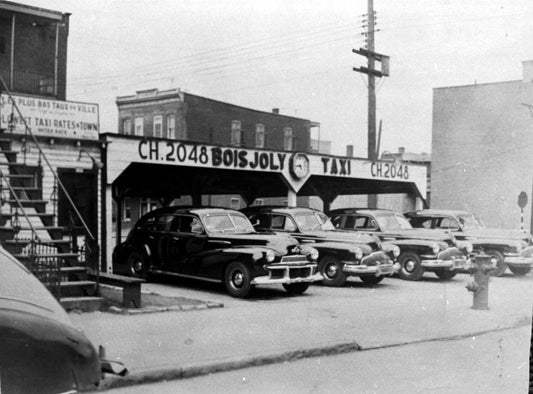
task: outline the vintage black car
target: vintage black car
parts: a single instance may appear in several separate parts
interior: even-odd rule
[[[255,228],[259,231],[274,231],[280,234],[289,234],[302,243],[309,244],[319,251],[318,268],[324,278],[323,283],[330,286],[341,286],[349,275],[360,277],[363,282],[370,284],[376,284],[394,273],[394,259],[399,253],[399,249],[393,245],[386,244],[382,245],[378,238],[361,234],[355,235],[351,233],[336,230],[325,214],[315,209],[298,207],[274,206],[252,206],[242,210],[250,219]]]
[[[247,297],[255,285],[280,284],[290,293],[301,294],[305,292],[311,282],[321,280],[322,276],[316,272],[318,252],[310,246],[300,245],[294,238],[272,234],[258,234],[245,216],[237,211],[221,208],[187,208],[174,206],[154,210],[142,217],[135,225],[124,242],[116,246],[113,253],[113,265],[115,273],[130,275],[146,279],[152,274],[166,274],[224,283],[229,294],[235,297]]]
[[[508,267],[515,275],[524,275],[530,272],[533,262],[533,256],[532,235],[524,231],[489,228],[473,214],[467,211],[451,210],[440,210],[428,209],[404,214],[410,221],[413,227],[439,229],[449,231],[459,240],[466,240],[472,243],[476,254],[482,251],[493,258],[497,269],[493,272],[493,276],[502,276]]]
[[[400,254],[398,258],[401,267],[398,273],[401,278],[415,281],[421,279],[425,271],[433,272],[440,278],[446,280],[453,278],[459,271],[466,270],[470,267],[470,255],[473,246],[467,242],[457,242],[453,236],[442,231],[432,230],[413,229],[406,218],[402,215],[391,210],[381,209],[353,208],[334,209],[328,213],[335,227],[340,229],[377,235],[383,241],[392,242],[400,248]]]
[[[67,393],[96,389],[102,377],[102,372],[124,374],[126,370],[112,370],[117,366],[115,362],[110,362],[101,359],[98,353],[89,340],[73,326],[66,312],[38,279],[34,276],[18,261],[0,247],[0,317],[0,393]]]

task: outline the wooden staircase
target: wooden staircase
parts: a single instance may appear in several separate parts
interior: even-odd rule
[[[68,229],[57,225],[57,208],[48,206],[57,202],[52,198],[48,200],[43,198],[42,178],[43,168],[40,164],[30,165],[16,161],[20,153],[12,150],[13,137],[7,134],[0,134],[0,244],[37,276],[60,302],[66,310],[77,309],[88,311],[100,309],[102,298],[98,296],[98,282],[88,279],[90,271],[86,248],[79,249]]]

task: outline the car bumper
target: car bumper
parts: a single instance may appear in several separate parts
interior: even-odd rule
[[[527,257],[519,256],[513,255],[515,256],[505,256],[504,261],[507,265],[512,266],[518,266],[523,267],[532,266],[533,264],[533,258],[531,257]]]
[[[471,267],[471,263],[470,259],[466,258],[459,259],[447,260],[434,259],[430,259],[422,260],[421,265],[426,269],[436,269],[459,270],[466,270]]]
[[[320,281],[323,280],[323,276],[319,273],[315,273],[317,266],[316,264],[296,265],[283,265],[277,264],[263,267],[268,271],[268,275],[260,276],[253,278],[251,282],[252,285],[273,284],[282,284],[299,283]]]
[[[381,264],[373,266],[361,265],[349,264],[345,263],[343,268],[343,272],[348,275],[353,276],[367,275],[380,276],[390,276],[397,271],[392,263],[388,264]]]

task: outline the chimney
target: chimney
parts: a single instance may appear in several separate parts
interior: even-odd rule
[[[273,114],[279,114],[279,108],[273,108],[272,111]]]
[[[524,61],[522,62],[523,68],[523,82],[525,83],[529,82],[533,82],[533,60],[527,60],[529,61]]]
[[[349,157],[353,157],[353,145],[347,145],[346,148],[346,156]]]

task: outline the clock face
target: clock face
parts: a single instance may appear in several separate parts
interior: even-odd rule
[[[308,174],[309,170],[309,160],[306,155],[302,154],[296,154],[292,159],[291,171],[292,173],[295,177],[300,179],[304,177]]]

